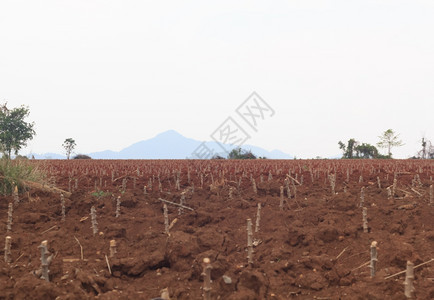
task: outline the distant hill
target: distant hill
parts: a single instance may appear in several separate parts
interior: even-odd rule
[[[191,155],[203,141],[195,140],[184,136],[173,130],[170,130],[159,134],[151,139],[140,141],[125,148],[118,152],[108,150],[90,153],[88,155],[95,159],[178,159],[195,158]],[[271,159],[292,159],[293,157],[279,150],[268,151],[262,148],[250,145],[243,145],[242,149],[251,150],[256,156],[264,156]],[[64,155],[50,153],[38,155],[33,153],[36,159],[66,159]],[[207,147],[214,150],[214,153],[218,153],[225,158],[228,155],[223,151],[215,141],[206,143]],[[224,145],[229,151],[234,148],[228,145]]]

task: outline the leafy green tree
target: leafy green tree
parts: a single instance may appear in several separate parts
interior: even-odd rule
[[[5,157],[9,158],[11,157],[11,153],[13,150],[15,155],[18,155],[19,150],[27,145],[27,141],[32,139],[35,134],[36,134],[33,128],[34,127],[34,123],[25,122],[25,118],[29,116],[29,108],[25,106],[21,106],[17,108],[9,109],[8,110],[7,103],[3,103],[5,104],[0,105],[0,149],[3,153]]]
[[[355,155],[355,148],[356,148],[358,144],[355,139],[351,138],[353,139],[348,140],[347,145],[346,145],[341,141],[338,142],[340,149],[343,150],[343,157],[341,158],[345,158],[352,159]]]
[[[377,158],[378,156],[378,149],[374,146],[366,143],[362,143],[362,144],[356,146],[355,148],[357,157],[362,158],[368,159],[373,158]]]
[[[67,157],[67,159],[69,159],[72,152],[75,148],[76,144],[75,140],[71,138],[67,138],[62,145],[64,147]]]
[[[352,138],[352,139],[348,140],[347,145],[346,145],[341,141],[338,142],[340,149],[343,150],[343,158],[351,159],[356,158],[362,158],[366,159],[377,158],[382,158],[380,154],[379,156],[378,150],[376,147],[367,143],[361,143]]]
[[[387,129],[380,137],[379,135],[380,140],[377,144],[378,147],[383,148],[387,148],[389,158],[393,157],[391,151],[392,147],[396,147],[404,145],[402,141],[403,140],[399,140],[399,134],[395,134],[395,132],[391,129]]]

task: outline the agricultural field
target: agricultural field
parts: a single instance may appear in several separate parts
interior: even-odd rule
[[[0,197],[0,220],[2,239],[0,270],[0,299],[152,299],[169,295],[171,299],[303,299],[407,299],[403,289],[413,286],[415,299],[434,299],[434,214],[433,191],[434,162],[427,160],[127,160],[47,160],[31,162],[47,173],[46,183],[15,195]],[[414,278],[404,285],[407,262],[414,264]],[[210,282],[206,280],[204,258],[209,258]],[[48,251],[41,266],[41,252],[44,248]],[[248,218],[252,224],[251,235],[247,231]],[[371,260],[371,250],[378,255]]]

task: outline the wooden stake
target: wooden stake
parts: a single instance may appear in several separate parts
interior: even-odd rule
[[[7,232],[10,232],[12,229],[11,225],[12,226],[13,210],[13,204],[11,203],[9,203],[8,208],[8,213],[7,228]]]
[[[169,230],[169,224],[168,213],[168,209],[166,204],[163,204],[164,223],[165,225],[165,233],[168,235],[170,235]]]
[[[255,232],[259,232],[260,228],[260,224],[261,212],[261,203],[258,203],[257,208],[256,222],[255,227]]]
[[[91,214],[90,212],[91,217],[91,221],[93,233],[94,236],[97,235],[98,231],[98,226],[97,228],[98,223],[96,219],[96,210],[94,206],[92,206],[91,209]]]
[[[407,271],[405,270],[403,271],[401,271],[397,273],[390,275],[384,278],[385,279],[389,279],[394,277],[405,273]],[[432,263],[430,262],[434,262],[434,258],[432,259],[428,260],[430,261],[425,262],[413,267],[413,269],[415,269],[427,264]]]
[[[212,267],[210,263],[210,259],[209,258],[205,258],[203,259],[204,267],[203,273],[204,277],[204,288],[203,286],[204,294],[204,300],[210,300],[211,298],[211,271]]]
[[[121,198],[120,196],[119,196],[117,197],[116,206],[115,216],[117,219],[120,215]]]
[[[377,260],[378,262],[377,255],[377,243],[378,242],[374,241],[371,243],[370,252],[371,256],[370,265],[371,273],[371,277],[373,277],[375,276],[376,268]]]
[[[363,207],[362,215],[363,223],[363,231],[366,233],[368,233],[368,227],[367,212],[367,208],[365,207]]]
[[[115,240],[110,240],[110,249],[109,247],[110,252],[110,256],[111,258],[114,257],[117,252],[116,245],[117,247],[116,242]]]
[[[61,206],[61,221],[64,222],[66,217],[65,214],[66,209],[65,208],[65,201],[63,193],[60,194]]]
[[[42,271],[41,278],[49,282],[49,273],[48,264],[49,266],[48,257],[49,253],[48,250],[48,241],[46,240],[44,240],[39,247],[41,251],[41,267]]]
[[[248,260],[248,264],[251,265],[253,264],[253,257],[252,259],[253,253],[253,240],[252,225],[252,221],[249,217],[247,220],[247,244],[248,252],[247,256]]]
[[[430,185],[429,192],[430,198],[429,202],[432,207],[434,204],[434,197],[433,193],[434,195],[433,186],[434,185]]]
[[[6,263],[10,263],[11,261],[11,239],[13,239],[9,236],[6,236],[5,242],[5,246],[4,259]]]
[[[414,265],[412,262],[408,261],[407,260],[407,265],[405,282],[404,283],[405,289],[404,293],[405,293],[406,298],[414,298],[414,288],[413,284],[414,276]]]

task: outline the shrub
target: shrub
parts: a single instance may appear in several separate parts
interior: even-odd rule
[[[91,157],[87,155],[83,154],[79,154],[75,156],[74,155],[73,159],[91,159]]]
[[[14,160],[10,160],[5,157],[0,159],[0,193],[3,195],[11,195],[16,185],[19,190],[23,190],[25,186],[24,181],[41,182],[45,177],[44,173],[37,168],[33,165],[28,163],[28,161],[22,159]]]

